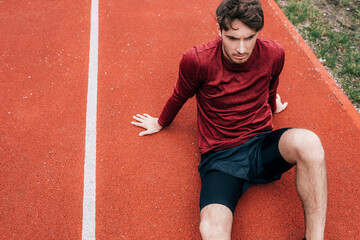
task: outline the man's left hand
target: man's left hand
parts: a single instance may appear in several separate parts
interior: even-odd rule
[[[286,109],[286,108],[288,104],[288,102],[282,103],[281,100],[280,96],[278,93],[276,96],[276,109],[275,113],[279,113]]]

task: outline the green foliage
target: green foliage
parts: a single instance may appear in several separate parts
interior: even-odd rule
[[[343,89],[348,96],[356,105],[360,106],[360,33],[359,29],[360,21],[360,10],[357,6],[359,0],[328,0],[327,2],[331,4],[343,12],[349,25],[339,24],[340,26],[336,28],[329,24],[321,11],[321,6],[319,5],[320,1],[298,0],[287,0],[281,2],[277,1],[287,17],[298,30],[302,37],[308,41],[314,52],[322,61],[324,65],[328,67],[332,73],[340,82]]]
[[[302,23],[306,21],[310,16],[309,3],[309,1],[303,1],[299,3],[296,2],[292,2],[286,7],[284,12],[291,22],[295,25],[299,24],[297,23]]]

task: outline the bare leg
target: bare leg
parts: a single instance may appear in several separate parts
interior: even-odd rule
[[[310,131],[301,129],[291,129],[284,133],[280,139],[279,144],[280,153],[286,161],[297,165],[296,176],[296,184],[298,192],[303,204],[305,216],[306,231],[305,235],[308,240],[319,240],[324,239],[324,235],[327,206],[327,178],[325,158],[323,148],[319,139],[315,134]]]
[[[219,204],[211,204],[206,206],[201,210],[200,215],[200,232],[203,240],[230,240],[231,236],[233,217],[231,210],[227,207],[223,205]]]

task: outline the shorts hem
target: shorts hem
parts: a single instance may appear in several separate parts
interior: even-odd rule
[[[226,207],[234,214],[235,209],[236,207],[234,208],[230,207],[229,204],[223,201],[210,201],[210,202],[200,205],[200,213],[202,209],[207,206],[213,204],[217,204],[222,205]]]

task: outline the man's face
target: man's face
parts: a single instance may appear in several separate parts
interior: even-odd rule
[[[244,24],[240,21],[236,19],[232,22],[231,26],[228,31],[218,29],[219,34],[222,38],[222,50],[225,57],[231,62],[237,64],[241,64],[246,62],[249,58],[252,52],[256,42],[257,36],[257,32],[251,29]]]

